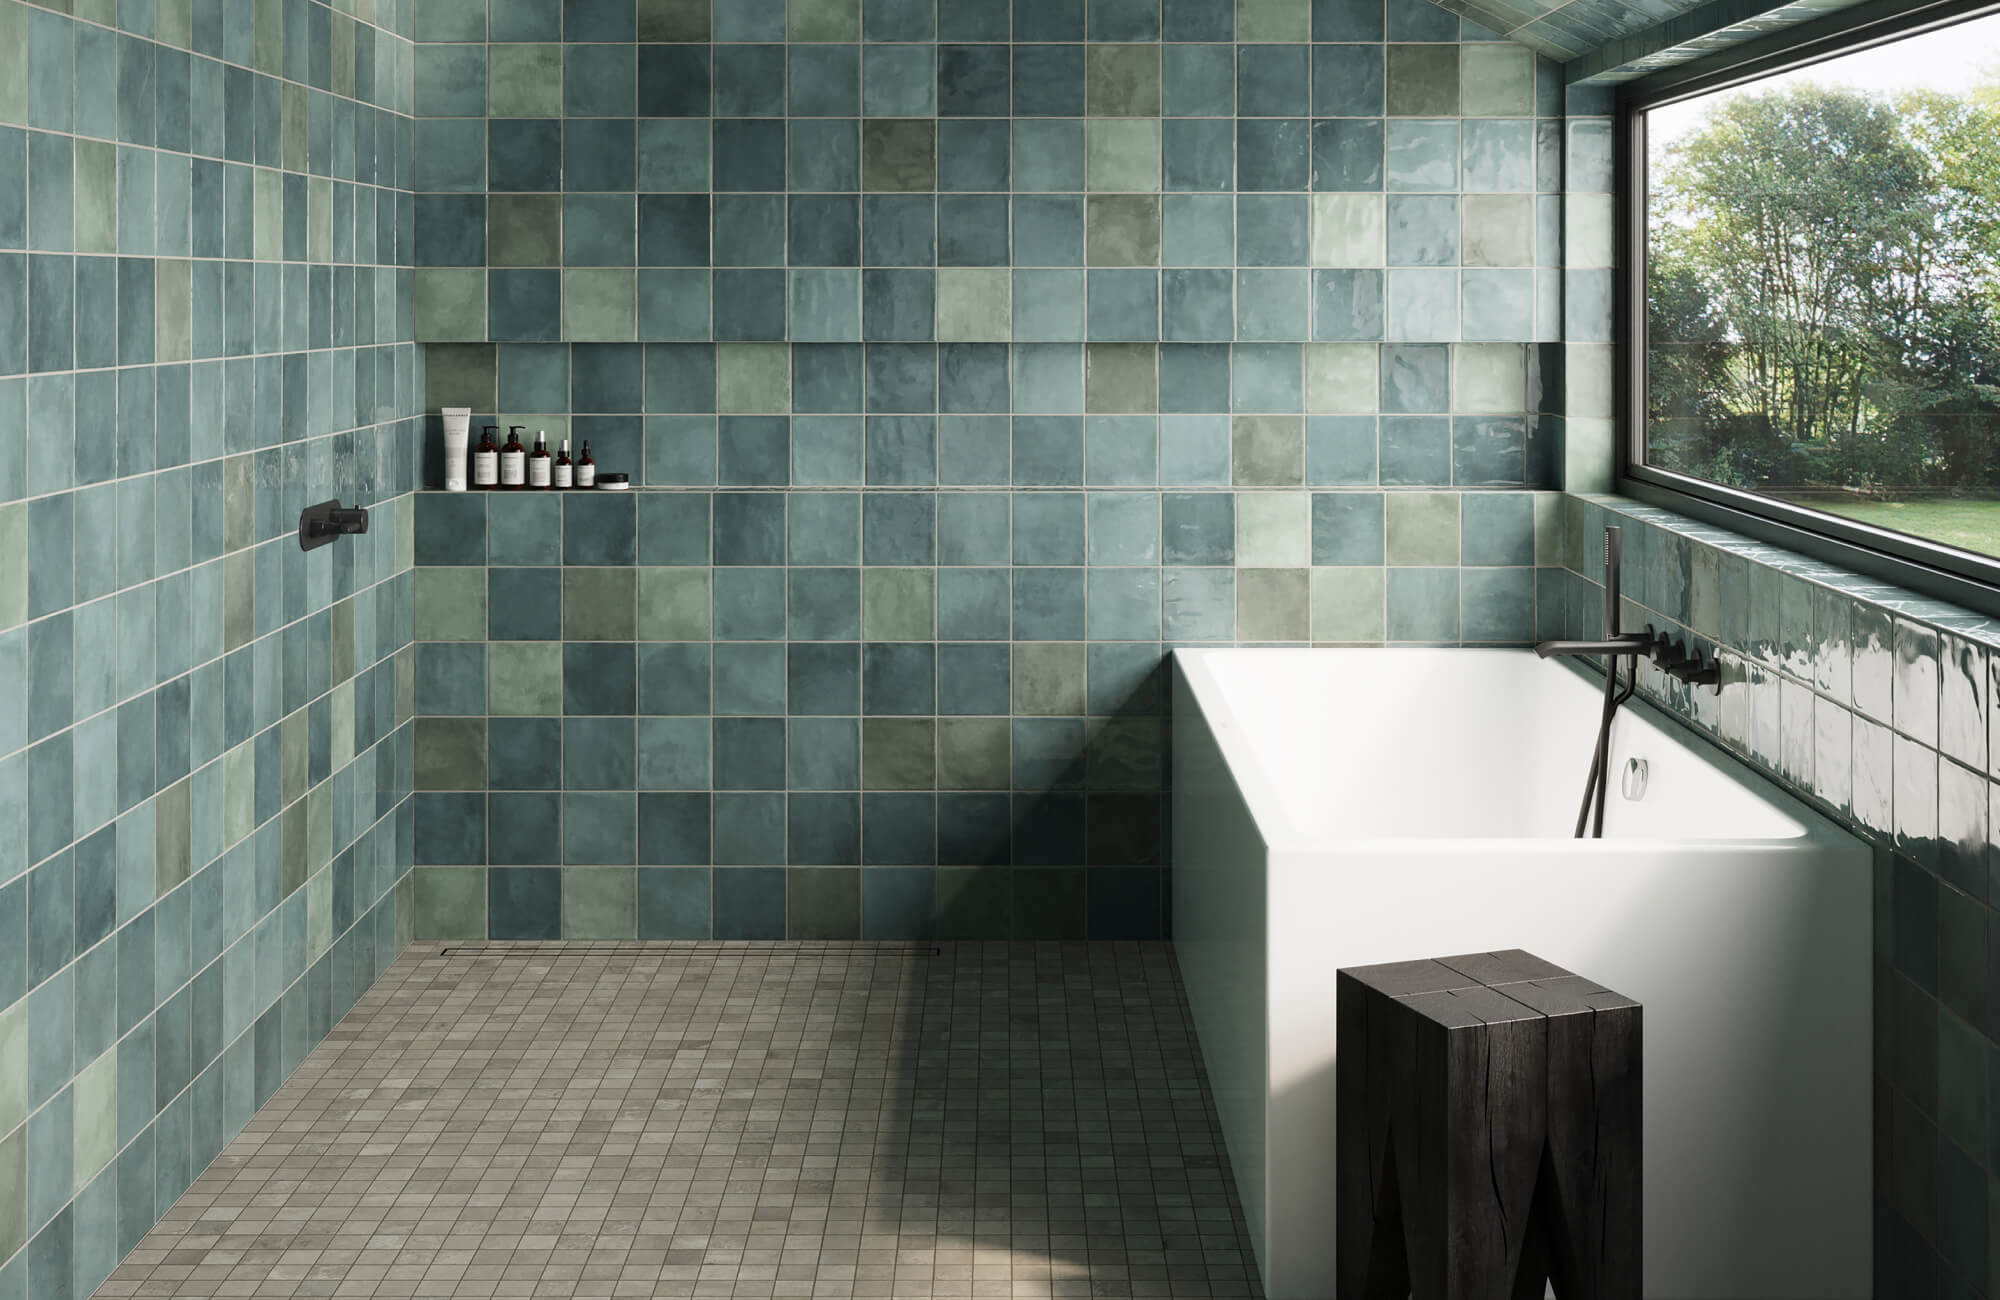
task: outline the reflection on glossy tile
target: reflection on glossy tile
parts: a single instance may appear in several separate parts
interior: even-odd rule
[[[1926,745],[1936,745],[1938,736],[1939,662],[1939,634],[1935,629],[1898,617],[1894,629],[1894,669],[1893,722],[1898,732]]]
[[[1986,764],[1988,667],[1986,650],[1969,639],[1945,633],[1940,635],[1938,741],[1941,752],[1971,767],[1983,770]]]

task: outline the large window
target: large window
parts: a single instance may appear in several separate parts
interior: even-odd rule
[[[1627,288],[1629,475],[1850,543],[1990,581],[2000,552],[2000,13],[1963,4],[1904,5],[1766,45],[1741,61],[1636,87],[1627,100],[1628,252],[1637,253]]]

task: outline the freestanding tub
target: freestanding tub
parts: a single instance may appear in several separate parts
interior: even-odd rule
[[[1615,726],[1605,840],[1570,840],[1594,739],[1602,681],[1520,650],[1178,650],[1174,686],[1173,932],[1190,1005],[1267,1294],[1274,1300],[1331,1298],[1334,1274],[1334,973],[1338,967],[1520,947],[1644,1003],[1645,1295],[1651,1300],[1863,1300],[1871,1294],[1871,869],[1867,847],[1749,771],[1633,703]],[[1626,800],[1618,778],[1632,757],[1649,765],[1643,797]]]

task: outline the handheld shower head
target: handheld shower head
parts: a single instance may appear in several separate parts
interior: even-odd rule
[[[1602,635],[1606,638],[1617,637],[1621,603],[1620,574],[1622,563],[1622,527],[1608,524],[1604,532],[1604,597]]]

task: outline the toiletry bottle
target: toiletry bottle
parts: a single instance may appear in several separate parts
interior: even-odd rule
[[[447,491],[465,492],[469,485],[468,455],[469,444],[468,440],[470,409],[466,407],[444,407],[442,411],[445,462],[444,486]]]
[[[596,465],[591,455],[589,442],[585,439],[581,445],[580,455],[575,468],[575,483],[578,488],[591,488],[595,486],[596,472]]]
[[[574,469],[569,449],[569,439],[565,436],[561,441],[559,451],[555,459],[553,469],[553,486],[557,489],[570,489],[574,482]]]
[[[546,444],[546,432],[538,430],[534,449],[529,453],[527,461],[527,474],[528,486],[533,489],[549,489],[552,482],[552,459]]]
[[[476,489],[493,489],[499,485],[499,450],[494,437],[498,426],[483,426],[481,439],[472,457],[472,487]]]
[[[518,437],[522,426],[511,426],[508,439],[501,449],[499,458],[500,488],[508,490],[517,490],[526,487],[526,449]]]

